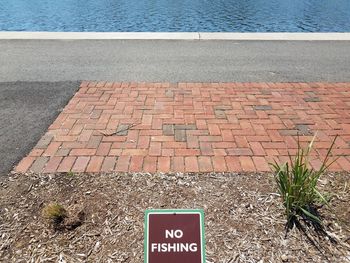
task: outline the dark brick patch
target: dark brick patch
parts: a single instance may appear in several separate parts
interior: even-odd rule
[[[257,105],[252,107],[254,108],[252,109],[257,110],[263,110],[263,111],[267,110],[271,110],[273,108],[269,105]]]
[[[216,106],[215,105],[214,110],[223,110],[221,111],[228,110],[232,110],[232,106],[224,105],[220,106]]]
[[[165,94],[167,98],[168,97],[173,97],[174,95],[174,94],[173,90],[168,90],[170,89],[166,90]]]
[[[307,102],[320,102],[320,98],[318,97],[307,97],[309,98],[304,98],[304,101]]]
[[[311,97],[315,97],[316,96],[316,92],[314,91],[306,91],[305,94]]]
[[[192,124],[188,125],[175,125],[174,128],[176,130],[195,130],[197,129],[196,125]]]
[[[214,111],[216,118],[221,119],[227,119],[227,117],[224,110],[216,110]]]
[[[30,170],[34,172],[41,172],[45,166],[49,159],[49,157],[38,157],[34,162],[32,165]]]
[[[175,141],[178,142],[186,142],[186,131],[184,130],[175,130]]]
[[[300,135],[300,131],[295,129],[291,129],[293,130],[279,130],[279,133],[283,136],[293,136],[298,135],[298,132]]]
[[[174,125],[170,124],[164,124],[163,127],[163,134],[167,136],[174,135]]]
[[[36,146],[36,148],[47,148],[53,138],[53,135],[49,134],[45,134],[39,141]]]
[[[295,126],[298,131],[299,131],[300,135],[313,135],[312,131],[310,129],[307,124],[298,124]]]
[[[261,90],[261,94],[266,95],[271,95],[272,94],[270,90]]]

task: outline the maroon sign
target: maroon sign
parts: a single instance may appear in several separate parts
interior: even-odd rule
[[[203,210],[148,210],[146,212],[145,245],[145,263],[205,263],[204,242],[203,215]]]

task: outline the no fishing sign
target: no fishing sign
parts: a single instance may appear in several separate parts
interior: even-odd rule
[[[204,211],[199,209],[193,210],[176,210],[146,210],[145,217],[144,263],[205,263],[205,244],[204,221]]]

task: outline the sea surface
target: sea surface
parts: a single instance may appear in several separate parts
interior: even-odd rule
[[[350,32],[350,0],[0,0],[0,31],[51,31],[80,32],[93,31],[106,32]]]

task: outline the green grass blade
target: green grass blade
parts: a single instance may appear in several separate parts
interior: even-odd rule
[[[300,209],[307,217],[316,222],[321,224],[321,220],[316,216],[311,213],[305,209],[301,207],[300,208]]]

